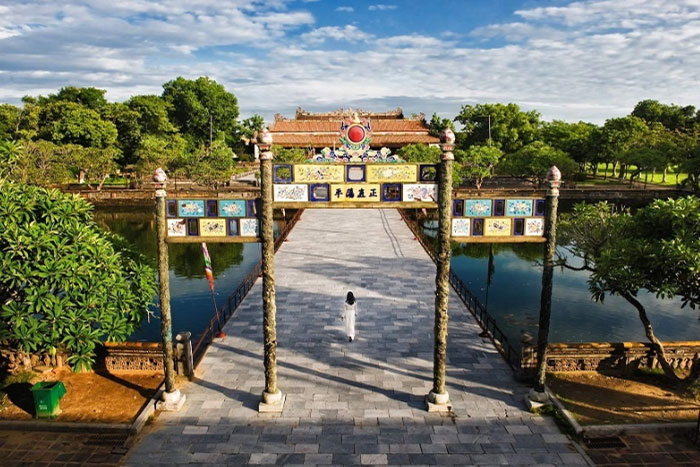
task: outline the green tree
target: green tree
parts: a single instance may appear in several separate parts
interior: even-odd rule
[[[55,102],[49,104],[40,111],[38,137],[59,144],[76,144],[86,147],[106,148],[115,144],[118,136],[117,129],[113,123],[102,119],[98,112],[78,104],[69,102]]]
[[[84,176],[87,184],[91,189],[94,183],[98,191],[100,191],[106,179],[118,169],[116,161],[120,156],[120,152],[114,147],[106,148],[83,148],[73,152],[73,163]]]
[[[440,148],[435,146],[430,146],[423,144],[410,144],[399,148],[396,152],[396,156],[407,162],[437,163],[441,160],[442,152]]]
[[[492,144],[501,149],[506,155],[515,152],[524,146],[536,140],[540,125],[540,114],[536,111],[522,112],[517,104],[511,103],[507,104],[490,104],[464,105],[454,120],[463,125],[463,130],[457,133],[457,143],[461,149],[465,149],[472,145],[488,145],[489,131],[489,116],[490,121]]]
[[[15,172],[14,180],[42,187],[48,187],[55,184],[60,184],[70,180],[72,175],[71,168],[77,153],[83,150],[81,146],[71,145],[56,145],[48,141],[26,141],[21,158],[22,163]]]
[[[495,147],[481,146],[475,145],[470,147],[465,151],[455,151],[455,156],[459,164],[458,172],[461,178],[473,182],[478,190],[480,189],[484,179],[491,177],[494,168],[498,162],[502,155],[501,150]]]
[[[141,131],[140,120],[141,116],[138,111],[132,110],[129,106],[119,103],[105,105],[103,112],[104,118],[112,122],[115,126],[117,130],[117,137],[116,146],[121,152],[120,165],[124,166],[135,163],[135,153],[141,141]]]
[[[228,145],[233,147],[239,142],[234,140],[239,134],[237,119],[239,114],[236,97],[231,93],[227,92],[224,87],[207,77],[200,77],[195,80],[189,80],[179,77],[164,84],[163,98],[170,106],[170,118],[188,140],[195,145],[208,144],[210,132],[210,115],[213,139],[223,138]]]
[[[639,147],[648,133],[649,129],[645,122],[641,119],[635,116],[628,116],[626,117],[607,119],[598,136],[598,144],[601,157],[604,161],[613,163],[613,176],[621,155],[633,147]],[[625,167],[623,166],[620,171],[620,178],[623,178],[625,174]]]
[[[530,179],[536,186],[541,186],[544,181],[549,170],[553,165],[557,166],[561,172],[564,180],[570,177],[576,172],[577,166],[576,162],[564,152],[554,148],[540,141],[536,141],[523,147],[515,153],[507,157],[500,162],[496,168],[497,172],[517,177],[524,177]]]
[[[21,109],[15,106],[8,104],[0,104],[0,141],[7,140],[12,140],[17,138],[17,131],[18,133],[21,114]]]
[[[177,163],[186,155],[186,140],[177,134],[160,136],[150,135],[144,136],[135,152],[136,168],[137,176],[141,179],[151,176],[158,167],[162,167],[170,172],[174,172],[177,168]]]
[[[683,308],[687,305],[694,309],[700,302],[700,199],[691,196],[677,199],[658,200],[632,214],[628,211],[617,211],[610,205],[604,202],[593,205],[578,204],[570,214],[562,214],[558,229],[559,240],[574,256],[583,260],[582,267],[572,267],[560,258],[560,264],[568,268],[590,271],[588,284],[594,300],[602,302],[607,294],[618,295],[634,307],[665,374],[675,381],[678,377],[666,357],[664,346],[658,339],[644,307],[637,298],[639,291],[646,290],[661,298],[681,297]],[[688,383],[694,382],[700,375],[700,366],[695,360]]]
[[[643,120],[649,125],[655,123],[659,123],[669,130],[686,132],[692,130],[696,123],[700,123],[697,118],[696,110],[694,106],[680,106],[672,104],[663,104],[655,100],[648,99],[639,102],[630,114]]]
[[[106,90],[89,87],[83,87],[67,86],[60,89],[57,94],[52,94],[45,98],[39,97],[39,103],[45,105],[56,102],[68,102],[75,103],[88,108],[92,110],[99,111],[109,104],[105,98]]]
[[[21,159],[24,148],[18,141],[0,140],[0,178],[5,178],[12,175],[21,161]]]
[[[130,98],[125,103],[130,109],[138,113],[138,120],[141,134],[145,135],[147,134],[161,137],[168,136],[177,133],[177,129],[169,119],[169,112],[172,112],[172,105],[167,102],[159,96],[153,95],[138,95]]]
[[[307,154],[303,149],[299,148],[284,148],[277,145],[272,145],[271,151],[274,155],[275,161],[289,163],[301,163],[305,162],[308,158]]]
[[[138,326],[146,314],[155,294],[155,272],[138,254],[129,249],[122,240],[99,229],[92,220],[92,207],[80,197],[7,181],[0,182],[0,325],[0,339],[22,352],[54,352],[58,349],[68,354],[68,361],[75,371],[89,369],[94,361],[95,346],[103,340],[122,341]]]
[[[455,131],[454,123],[448,118],[441,118],[434,112],[428,125],[429,127],[429,134],[433,136],[439,137],[445,129],[449,128]]]
[[[220,186],[229,181],[231,177],[235,172],[234,152],[221,140],[213,142],[211,148],[207,148],[203,145],[196,151],[188,156],[185,168],[185,172],[190,179],[198,184],[203,185],[215,190]]]
[[[540,133],[540,137],[543,142],[570,155],[579,165],[580,171],[583,172],[588,162],[597,162],[596,146],[594,140],[594,133],[597,127],[593,124],[584,122],[570,123],[558,120],[543,123]],[[597,169],[597,163],[594,167]]]

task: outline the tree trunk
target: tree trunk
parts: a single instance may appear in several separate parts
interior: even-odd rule
[[[607,175],[609,164],[610,163],[606,161],[605,166],[605,170],[604,177],[602,178],[607,179]],[[614,173],[613,176],[614,178]]]
[[[624,298],[637,309],[639,317],[645,329],[645,333],[656,353],[657,358],[666,376],[675,382],[680,381],[672,366],[668,363],[663,345],[657,338],[654,333],[652,325],[647,316],[644,306],[634,297],[628,293],[624,293],[620,295]]]
[[[615,161],[613,162],[611,178],[615,178],[616,177],[616,173],[617,161]]]
[[[668,167],[666,166],[665,165],[663,172],[662,179],[662,183],[666,183],[667,171]]]

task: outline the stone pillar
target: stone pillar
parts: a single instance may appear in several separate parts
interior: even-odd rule
[[[557,166],[552,166],[547,175],[547,183],[545,229],[545,236],[546,240],[544,252],[541,298],[537,344],[537,373],[535,385],[528,398],[533,402],[542,403],[547,402],[548,398],[544,389],[546,373],[546,350],[548,343],[548,338],[550,322],[553,268],[553,260],[556,244],[556,225],[559,191],[558,189],[561,181],[561,174]]]
[[[157,188],[155,193],[156,201],[156,213],[158,256],[158,265],[161,319],[161,332],[164,356],[165,388],[161,395],[161,399],[157,404],[157,410],[176,411],[182,407],[185,401],[185,396],[180,394],[179,390],[175,388],[171,318],[169,284],[168,248],[166,242],[167,231],[166,208],[166,193],[165,189],[167,178],[165,173],[160,167],[154,174],[153,178]]]
[[[426,404],[428,412],[448,412],[452,409],[448,393],[445,388],[448,315],[449,276],[451,253],[450,243],[451,235],[452,205],[452,174],[454,157],[453,153],[455,137],[453,132],[448,127],[441,136],[441,146],[443,153],[438,176],[438,203],[439,221],[436,282],[435,312],[434,325],[434,354],[433,387],[426,397]]]
[[[264,128],[258,138],[260,150],[261,188],[262,207],[260,218],[260,225],[263,289],[263,325],[265,387],[259,407],[259,412],[281,412],[283,408],[286,397],[277,387],[276,349],[277,348],[274,261],[273,206],[273,155],[271,151],[272,137],[268,130]]]

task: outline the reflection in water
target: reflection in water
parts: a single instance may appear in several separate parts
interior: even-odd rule
[[[214,311],[211,296],[205,276],[201,245],[197,243],[191,244],[172,244],[168,245],[169,257],[171,306],[173,326],[173,334],[186,330],[192,332],[194,340],[201,334],[214,315]],[[218,307],[223,306],[229,296],[238,286],[260,259],[260,245],[256,243],[208,243],[216,285],[215,289]],[[95,219],[100,226],[125,238],[155,266],[157,261],[157,250],[154,214],[148,211],[122,212],[111,210],[96,210]],[[157,306],[158,297],[155,297],[154,314],[148,319],[129,337],[129,341],[160,341],[160,322]],[[275,236],[283,226],[283,221],[274,221]]]
[[[488,303],[488,310],[513,345],[519,347],[520,332],[524,329],[536,337],[540,302],[542,272],[543,244],[493,244],[493,264],[489,275],[489,244],[453,244],[451,266],[470,291],[475,294],[482,303]],[[647,341],[642,325],[634,308],[621,297],[607,296],[604,303],[593,302],[588,287],[589,274],[584,271],[574,271],[555,268],[553,280],[552,310],[549,342],[630,341]],[[678,298],[663,300],[645,292],[640,292],[639,299],[645,306],[659,338],[666,341],[681,340],[696,340],[700,334],[700,323],[696,313],[688,308],[681,309],[681,302]],[[436,221],[423,222],[423,230],[428,235],[433,236],[437,234]],[[581,264],[573,258],[573,264],[577,266]]]

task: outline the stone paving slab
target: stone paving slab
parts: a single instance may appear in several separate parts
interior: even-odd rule
[[[161,413],[126,458],[127,465],[180,465],[201,463],[223,465],[586,465],[586,459],[550,419],[529,414],[522,400],[529,388],[515,381],[511,371],[489,341],[478,337],[479,327],[454,292],[450,294],[447,381],[454,412],[448,416],[426,413],[423,400],[432,385],[435,266],[395,210],[307,210],[275,257],[277,302],[278,362],[278,385],[288,395],[282,414],[258,414],[257,407],[264,385],[263,365],[261,279],[255,285],[225,329],[227,336],[211,345],[201,364],[202,376],[182,389],[188,399],[181,413]],[[350,344],[343,332],[342,305],[347,290],[353,290],[358,300],[357,339]]]

